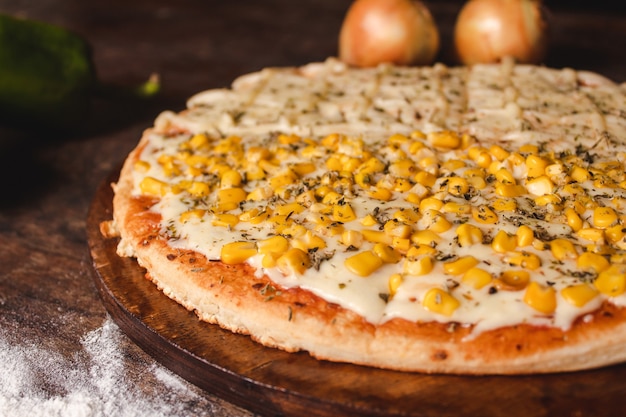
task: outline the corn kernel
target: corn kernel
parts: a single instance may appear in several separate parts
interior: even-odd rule
[[[542,196],[553,193],[554,183],[546,176],[545,175],[526,181],[526,188],[528,192],[536,196]]]
[[[623,294],[626,290],[626,265],[620,264],[615,264],[600,273],[594,282],[596,289],[603,294],[613,297]]]
[[[417,222],[420,218],[419,213],[412,209],[400,209],[395,211],[393,215],[394,219],[402,223],[408,223],[408,224]]]
[[[567,223],[570,228],[575,232],[580,230],[583,226],[583,222],[582,220],[576,211],[572,208],[566,208],[564,212],[565,214]]]
[[[494,237],[492,241],[491,246],[494,251],[498,253],[504,253],[509,251],[513,251],[517,246],[517,235],[510,235],[503,230],[499,230],[495,237]]]
[[[539,206],[556,205],[560,204],[562,200],[561,199],[557,194],[547,194],[545,195],[536,197],[534,200],[535,204]]]
[[[324,239],[317,235],[313,231],[307,230],[303,235],[299,237],[292,240],[291,245],[296,248],[298,248],[305,252],[312,250],[322,249],[326,247],[326,243]]]
[[[552,286],[542,286],[534,281],[527,286],[523,299],[525,303],[534,309],[544,314],[552,314],[556,309],[557,302],[556,297],[556,292]]]
[[[412,243],[420,245],[424,245],[434,247],[441,241],[441,237],[436,233],[430,230],[420,230],[413,233],[410,238]]]
[[[377,173],[384,171],[385,167],[384,163],[378,159],[373,157],[362,163],[359,167],[357,172],[364,173],[372,174]]]
[[[223,173],[220,179],[220,188],[228,188],[239,187],[242,182],[242,177],[240,173],[236,170],[228,170]]]
[[[526,173],[528,179],[536,178],[545,175],[545,170],[549,163],[548,161],[536,155],[532,154],[527,156],[526,160],[527,174]]]
[[[421,199],[421,198],[418,194],[411,192],[410,194],[409,192],[405,198],[405,201],[409,202],[409,203],[417,205],[420,203]]]
[[[494,173],[496,180],[503,184],[516,184],[516,181],[514,177],[512,172],[505,168],[500,168]]]
[[[498,212],[511,212],[515,211],[517,207],[517,203],[516,201],[512,199],[507,199],[499,198],[493,201],[493,209]]]
[[[511,152],[507,158],[506,159],[508,162],[515,166],[520,166],[524,164],[525,162],[525,157],[519,153],[517,152]]]
[[[454,202],[447,202],[441,207],[441,211],[448,213],[451,213],[459,215],[466,215],[471,213],[471,206],[468,204],[461,204]]]
[[[374,189],[369,191],[368,194],[371,198],[377,199],[381,201],[389,201],[391,200],[393,196],[393,192],[390,190],[385,188],[377,187]]]
[[[584,252],[578,257],[577,262],[577,267],[583,270],[593,270],[597,273],[601,272],[609,268],[610,265],[608,260],[602,255],[590,252]]]
[[[344,223],[352,221],[357,218],[352,207],[347,202],[343,204],[334,204],[332,214],[333,220]]]
[[[353,178],[354,182],[362,188],[366,189],[373,185],[374,179],[372,175],[372,174],[364,172],[357,172],[354,176]]]
[[[206,134],[194,134],[187,142],[192,149],[199,149],[208,146],[209,142],[209,139]]]
[[[333,133],[328,135],[321,140],[321,145],[327,148],[327,149],[335,151],[338,147],[340,139],[341,141],[342,136],[338,134]]]
[[[341,170],[343,165],[342,164],[341,159],[339,155],[335,154],[336,155],[331,155],[326,161],[326,168],[331,171],[337,171]]]
[[[585,283],[581,283],[579,284],[573,285],[566,287],[561,290],[561,294],[564,299],[569,303],[577,307],[582,307],[597,296],[599,292],[589,285]]]
[[[605,230],[605,237],[608,241],[612,243],[616,243],[623,239],[626,234],[626,229],[622,224],[617,224],[617,225],[609,227]]]
[[[428,210],[423,213],[423,220],[426,224],[426,228],[431,231],[437,233],[442,233],[450,229],[452,225],[445,217],[442,213],[437,210]]]
[[[164,196],[170,191],[171,187],[167,183],[152,177],[144,177],[139,185],[140,191],[144,194],[155,196]]]
[[[431,272],[434,266],[433,258],[429,255],[407,256],[404,261],[403,270],[404,272],[411,275],[419,276],[427,274]]]
[[[407,252],[411,246],[411,240],[408,238],[392,237],[392,241],[391,246],[395,249],[403,253]]]
[[[419,151],[426,147],[422,142],[416,141],[414,142],[412,142],[409,146],[409,153],[413,155],[417,154]]]
[[[412,232],[412,228],[410,225],[393,220],[388,220],[383,227],[383,230],[389,235],[393,237],[406,238],[410,237]]]
[[[484,179],[486,175],[484,169],[478,168],[469,168],[462,172],[463,177],[467,178],[468,179],[476,177],[482,178]]]
[[[510,183],[497,183],[495,189],[496,195],[503,197],[517,197],[526,194],[526,190],[524,186]]]
[[[516,232],[517,240],[517,244],[519,247],[523,247],[531,245],[534,240],[534,232],[530,227],[526,225],[521,225]]]
[[[370,214],[369,214],[362,218],[360,222],[363,226],[370,227],[378,224],[378,222],[374,216]]]
[[[274,212],[280,215],[285,215],[298,214],[303,212],[305,208],[305,207],[300,204],[296,202],[292,202],[294,203],[289,203],[281,205],[276,206]]]
[[[395,273],[390,275],[388,282],[388,286],[390,294],[390,296],[394,296],[397,292],[398,289],[403,282],[403,278],[401,274],[397,273]]]
[[[277,259],[276,264],[281,272],[286,275],[291,275],[291,273],[302,274],[310,267],[310,260],[307,252],[297,248],[291,248]]]
[[[256,212],[247,213],[243,218],[240,214],[240,221],[247,221],[253,224],[259,224],[268,220],[268,219],[272,213],[272,209],[265,209],[263,210],[256,210]]]
[[[419,257],[423,255],[434,256],[437,254],[437,250],[431,246],[423,245],[419,245],[415,246],[411,246],[409,250],[407,251],[406,256],[408,258],[412,258]]]
[[[465,256],[453,261],[445,262],[443,265],[444,273],[451,275],[459,275],[476,266],[479,262],[477,259],[470,255],[469,256]]]
[[[591,175],[588,170],[582,167],[576,165],[571,168],[569,175],[573,178],[572,179],[577,182],[583,182],[588,181],[591,177]]]
[[[494,285],[497,289],[501,290],[510,291],[518,291],[523,289],[529,284],[530,280],[530,276],[528,272],[524,270],[508,270],[503,272],[502,272],[498,278],[494,280]]]
[[[279,134],[277,139],[280,144],[293,144],[297,143],[301,141],[300,137],[294,134]]]
[[[467,179],[470,186],[477,190],[481,190],[487,187],[487,183],[483,177],[477,176],[473,176],[468,178]]]
[[[491,165],[492,161],[492,156],[483,148],[475,147],[471,147],[473,148],[469,148],[468,153],[470,157],[479,167],[483,168],[487,168]]]
[[[297,179],[296,175],[291,169],[287,169],[280,172],[270,178],[268,182],[270,187],[275,190],[279,188],[294,184]]]
[[[419,171],[415,176],[414,178],[415,182],[422,185],[426,187],[433,187],[435,184],[437,177],[434,175],[426,171]]]
[[[428,310],[435,313],[450,317],[460,305],[459,301],[446,291],[439,288],[432,288],[426,293],[422,302],[422,305]]]
[[[428,156],[418,160],[418,166],[422,169],[434,175],[437,175],[439,171],[439,160],[434,156]]]
[[[541,258],[535,254],[524,251],[519,252],[513,252],[508,255],[505,259],[506,262],[511,265],[520,267],[525,269],[534,270],[538,269],[541,265]]]
[[[463,196],[469,192],[469,184],[466,178],[460,177],[450,177],[446,179],[446,185],[448,193],[455,196]]]
[[[401,254],[391,246],[381,243],[376,243],[372,249],[375,254],[385,263],[395,263],[399,262],[401,258]]]
[[[615,248],[611,247],[610,245],[600,244],[590,244],[585,246],[584,250],[588,252],[595,253],[601,255],[613,255],[615,252]]]
[[[439,132],[432,132],[427,135],[428,140],[432,146],[450,149],[457,149],[461,144],[461,139],[456,132],[448,131],[441,131]]]
[[[385,231],[364,229],[361,232],[365,240],[369,242],[376,243],[383,243],[388,245],[392,243],[393,238],[384,232]]]
[[[596,228],[580,228],[575,234],[582,239],[590,241],[599,244],[603,243],[604,239],[604,230]]]
[[[264,200],[271,198],[274,194],[274,190],[267,186],[262,187],[258,187],[251,191],[246,197],[247,200],[255,201],[259,201]]]
[[[193,181],[190,186],[189,185],[188,191],[191,195],[197,198],[199,198],[204,197],[208,195],[210,191],[209,185],[207,183],[201,182]]]
[[[237,208],[241,202],[245,201],[247,197],[246,191],[241,188],[230,188],[226,189],[222,189],[218,190],[217,197],[217,201],[219,209],[225,211],[231,210]]]
[[[593,214],[592,221],[595,227],[601,228],[605,228],[609,227],[615,223],[618,219],[617,214],[613,208],[609,207],[598,207],[593,210]]]
[[[145,173],[150,169],[150,163],[146,161],[140,160],[139,160],[134,163],[134,170],[138,172]]]
[[[444,204],[442,200],[438,198],[434,197],[429,197],[422,199],[419,204],[419,211],[423,213],[429,210],[440,210],[443,206]]]
[[[492,277],[490,273],[483,269],[476,267],[474,267],[467,270],[464,274],[462,278],[462,282],[466,283],[476,289],[480,289],[492,282]]]
[[[212,220],[212,225],[222,227],[228,227],[228,228],[236,226],[239,222],[239,218],[237,215],[224,213],[222,214],[216,214]]]
[[[480,223],[487,224],[494,224],[498,222],[498,218],[497,214],[492,211],[487,205],[481,205],[477,207],[472,207],[472,215],[475,220]]]
[[[207,212],[206,210],[200,209],[192,209],[182,213],[179,218],[180,223],[185,223],[195,218],[195,219],[199,219],[203,217]]]
[[[389,165],[388,170],[389,173],[394,176],[408,178],[414,175],[418,171],[413,161],[409,159],[404,159],[396,161]]]
[[[299,176],[304,176],[313,172],[316,170],[316,166],[314,163],[306,162],[299,162],[301,163],[296,163],[291,165],[292,172],[293,171]]]
[[[483,234],[481,230],[475,226],[465,223],[458,226],[456,230],[457,240],[459,244],[463,247],[465,247],[480,243],[482,242],[483,238]]]
[[[566,239],[561,238],[557,238],[549,242],[550,249],[552,254],[557,260],[574,259],[578,258],[578,254],[572,242]]]
[[[500,161],[502,161],[508,157],[510,153],[500,146],[494,144],[489,148],[489,152],[492,156]]]
[[[536,154],[539,152],[539,148],[535,145],[531,144],[525,144],[521,146],[520,146],[519,150],[521,153]]]
[[[610,263],[613,264],[626,264],[626,253],[622,252],[618,253],[616,253],[610,254]]]
[[[346,259],[344,263],[348,270],[355,274],[366,278],[383,265],[383,260],[372,251],[362,251]]]
[[[253,256],[257,254],[257,250],[255,242],[245,241],[226,243],[222,248],[220,258],[223,263],[232,265],[233,264],[239,264],[244,262]]]
[[[258,253],[262,254],[275,253],[283,254],[289,249],[290,245],[288,239],[281,235],[277,235],[257,242],[257,247]]]
[[[412,189],[414,185],[411,181],[405,178],[396,178],[393,183],[393,185],[392,190],[400,192],[404,192],[408,191]]]
[[[444,162],[441,166],[441,170],[443,171],[452,172],[461,168],[462,168],[466,167],[466,163],[462,160],[458,159],[451,159],[449,160]]]

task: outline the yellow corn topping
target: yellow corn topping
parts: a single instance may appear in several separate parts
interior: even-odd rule
[[[305,278],[310,286],[318,272],[332,264],[324,273],[339,281],[341,289],[351,285],[350,274],[376,283],[383,301],[418,305],[431,314],[450,318],[458,309],[477,308],[481,300],[515,297],[543,316],[557,315],[561,301],[583,310],[603,297],[610,300],[626,292],[626,167],[623,157],[595,158],[582,149],[558,153],[534,144],[482,144],[470,136],[451,131],[394,134],[379,143],[337,133],[322,137],[305,137],[290,133],[276,133],[263,143],[239,136],[214,137],[208,134],[180,134],[162,138],[167,152],[143,155],[134,165],[137,192],[154,199],[174,199],[181,209],[163,222],[163,232],[175,242],[195,232],[190,227],[211,227],[222,243],[216,258],[229,265],[247,262],[278,272],[296,283]]]

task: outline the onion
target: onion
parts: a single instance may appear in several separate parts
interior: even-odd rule
[[[547,12],[540,0],[470,0],[462,8],[457,18],[454,31],[454,39],[457,56],[463,64],[486,63],[496,62],[507,56],[512,57],[519,63],[540,63],[547,53],[548,39],[548,31]]]
[[[361,67],[371,67],[385,62],[401,65],[423,65],[432,63],[438,51],[439,45],[439,34],[434,21],[428,9],[423,3],[413,0],[356,0],[350,7],[343,22],[339,37],[339,58],[348,64]]]

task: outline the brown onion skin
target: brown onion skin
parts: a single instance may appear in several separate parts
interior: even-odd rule
[[[343,22],[339,37],[339,58],[350,65],[361,67],[371,67],[383,63],[391,63],[399,65],[426,65],[433,62],[439,49],[439,34],[433,18],[428,9],[423,3],[413,0],[356,0],[350,7]]]
[[[538,64],[545,58],[548,48],[549,37],[548,12],[540,0],[470,0],[462,8],[457,18],[454,33],[454,40],[457,57],[461,63],[468,65],[479,63],[491,63],[500,61],[504,57],[513,57],[516,62]]]

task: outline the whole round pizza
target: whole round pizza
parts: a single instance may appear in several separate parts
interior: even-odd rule
[[[128,157],[114,188],[114,220],[108,225],[120,238],[118,255],[135,258],[159,289],[205,321],[251,337],[262,345],[292,351],[307,351],[316,358],[405,371],[471,374],[514,374],[568,371],[602,366],[626,360],[626,88],[592,72],[502,62],[470,66],[403,67],[388,65],[358,69],[333,59],[296,68],[270,68],[237,78],[231,88],[208,90],[191,97],[184,112],[162,112]]]

